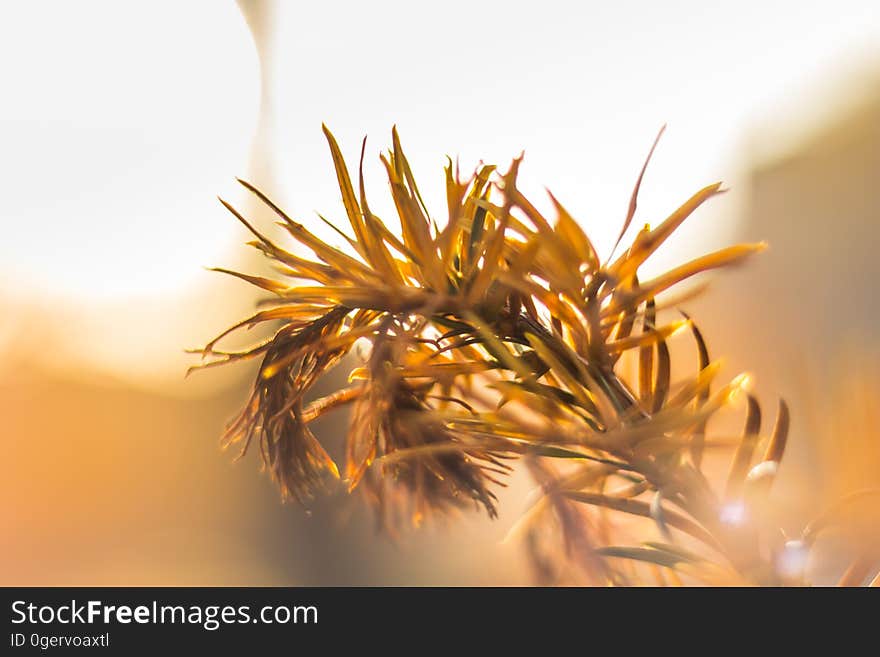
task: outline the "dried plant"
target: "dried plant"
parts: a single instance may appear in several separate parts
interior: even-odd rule
[[[603,261],[582,228],[551,194],[556,217],[551,222],[517,188],[520,158],[503,175],[485,165],[464,181],[451,160],[445,169],[448,215],[442,223],[425,208],[395,129],[392,150],[382,156],[401,229],[399,235],[370,210],[364,189],[362,149],[359,184],[356,190],[334,137],[325,129],[351,233],[339,230],[349,248],[334,248],[292,218],[253,185],[239,181],[280,217],[278,223],[307,253],[288,251],[256,229],[230,205],[224,204],[257,238],[250,243],[272,261],[280,276],[270,279],[221,269],[275,295],[268,304],[203,347],[203,367],[261,357],[253,393],[223,439],[245,452],[255,439],[283,497],[306,501],[335,478],[367,493],[387,527],[472,504],[496,515],[495,487],[501,485],[513,459],[521,459],[540,486],[535,504],[512,531],[523,537],[540,579],[546,583],[572,579],[567,563],[592,584],[678,583],[741,584],[802,583],[801,571],[779,566],[798,558],[805,542],[782,543],[764,524],[760,511],[785,449],[789,414],[781,402],[773,431],[764,436],[758,401],[747,395],[745,426],[722,487],[703,473],[703,451],[732,441],[706,436],[707,420],[741,394],[749,379],[745,374],[718,386],[719,365],[711,361],[704,337],[686,314],[664,324],[657,319],[681,302],[664,294],[702,272],[736,264],[765,248],[763,244],[738,245],[698,258],[647,281],[639,278],[641,266],[699,206],[722,191],[719,183],[702,188],[655,228],[644,227],[620,256]],[[314,420],[342,406],[352,407],[343,474],[308,427]],[[313,385],[359,343],[369,345],[345,388],[317,401],[306,402]],[[697,372],[673,384],[669,338],[680,331],[690,331],[700,360]],[[242,352],[219,349],[218,341],[234,330],[266,323],[280,326],[270,338]],[[615,252],[634,219],[644,166],[633,193]],[[623,359],[632,358],[637,375],[626,377]]]

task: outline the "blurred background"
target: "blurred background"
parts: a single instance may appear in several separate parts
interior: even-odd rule
[[[687,304],[729,376],[748,369],[768,412],[782,395],[794,408],[790,451],[776,493],[792,532],[837,494],[880,483],[877,321],[874,244],[880,233],[880,13],[870,0],[829,3],[750,1],[735,6],[685,0],[670,3],[452,2],[416,8],[405,2],[306,3],[265,0],[123,3],[39,1],[0,4],[0,197],[0,527],[0,584],[311,585],[527,584],[531,577],[519,548],[501,540],[524,507],[529,482],[519,473],[501,499],[501,518],[492,522],[475,513],[390,540],[376,533],[369,513],[355,500],[337,494],[305,510],[283,505],[253,454],[237,464],[217,446],[223,426],[244,400],[253,372],[247,365],[182,376],[195,361],[183,348],[200,346],[251,308],[256,298],[246,284],[202,269],[214,265],[257,271],[261,264],[242,244],[247,235],[214,199],[219,193],[264,227],[272,218],[236,188],[234,176],[247,177],[319,234],[318,211],[332,219],[343,213],[320,123],[331,127],[352,165],[367,134],[366,178],[374,211],[391,215],[378,156],[396,123],[429,207],[445,208],[442,168],[447,154],[469,172],[481,159],[504,166],[524,148],[523,189],[538,200],[549,186],[607,254],[623,219],[636,175],[660,125],[669,124],[642,186],[636,223],[657,223],[699,187],[723,179],[731,191],[700,210],[651,265],[659,269],[736,241],[769,241],[771,249],[742,269],[714,277],[707,295]],[[818,583],[835,579],[834,558],[817,561],[811,574]],[[317,434],[337,446],[345,427],[342,417]],[[821,550],[844,554],[847,537],[831,537]]]

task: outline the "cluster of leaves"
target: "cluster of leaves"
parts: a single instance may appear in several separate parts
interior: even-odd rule
[[[558,577],[557,557],[547,551],[551,536],[590,582],[623,584],[641,581],[647,568],[662,582],[684,577],[712,583],[783,581],[754,524],[730,519],[731,509],[758,504],[769,488],[786,444],[788,412],[782,403],[774,431],[762,438],[760,408],[750,395],[745,429],[737,444],[726,486],[718,490],[702,471],[703,452],[716,442],[706,436],[706,421],[744,389],[745,374],[721,385],[700,331],[685,314],[663,324],[657,318],[681,302],[663,294],[701,272],[735,264],[764,248],[763,244],[737,245],[699,258],[646,281],[638,278],[641,266],[700,205],[722,191],[717,183],[701,189],[655,228],[644,227],[620,256],[603,262],[581,226],[551,194],[555,217],[548,219],[516,188],[520,158],[503,174],[486,165],[465,181],[451,161],[446,168],[447,217],[441,223],[425,208],[395,129],[392,150],[382,156],[401,229],[399,235],[370,210],[364,188],[362,149],[359,184],[356,190],[335,138],[325,130],[351,232],[337,230],[348,247],[334,248],[291,218],[251,183],[240,182],[278,215],[278,223],[300,246],[295,253],[268,239],[227,203],[228,209],[256,236],[252,244],[271,260],[280,275],[272,279],[223,270],[273,294],[270,303],[205,346],[202,367],[254,358],[262,358],[250,398],[224,438],[246,451],[255,439],[283,497],[306,501],[334,478],[367,492],[387,526],[472,504],[495,516],[495,494],[514,458],[526,463],[539,485],[538,500],[518,526],[545,581]],[[315,419],[341,406],[352,407],[342,474],[309,427]],[[349,377],[349,385],[324,398],[307,403],[313,385],[357,345],[370,345]],[[695,340],[700,365],[690,378],[673,383],[669,337],[688,330]],[[217,342],[232,331],[265,323],[278,327],[272,337],[241,352],[220,349]],[[639,531],[659,539],[615,546],[614,538],[630,535],[626,518],[651,525]],[[634,219],[643,168],[633,193],[618,245]],[[637,376],[627,377],[621,363],[625,356],[637,363]]]

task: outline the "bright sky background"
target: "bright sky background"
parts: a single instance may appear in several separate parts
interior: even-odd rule
[[[368,181],[371,206],[387,215],[391,206],[376,154],[390,143],[390,125],[397,123],[426,200],[441,218],[445,212],[441,170],[445,155],[460,156],[465,173],[481,158],[504,166],[523,148],[526,152],[521,185],[546,209],[543,187],[548,185],[605,250],[619,229],[637,173],[660,125],[669,125],[644,182],[636,224],[659,221],[700,186],[723,179],[733,190],[700,212],[657,261],[659,267],[729,242],[747,190],[742,174],[750,158],[784,149],[858,91],[849,78],[880,58],[880,12],[872,1],[806,2],[519,2],[513,1],[419,3],[379,0],[371,2],[276,2],[271,20],[275,31],[265,68],[269,103],[263,123],[262,183],[300,220],[316,222],[314,210],[339,220],[343,215],[320,125],[323,120],[334,130],[352,167],[356,165],[362,136],[368,135]],[[116,313],[151,300],[162,304],[119,331],[111,327],[92,340],[131,371],[131,344],[151,344],[151,366],[217,328],[201,326],[185,300],[199,289],[222,300],[218,279],[202,272],[202,265],[233,264],[241,231],[214,200],[217,193],[227,194],[233,177],[248,171],[249,147],[257,125],[260,72],[252,40],[233,0],[124,3],[108,1],[4,3],[0,8],[0,229],[0,296],[69,304],[81,316],[101,317],[110,303]],[[167,320],[170,307],[178,320],[199,327],[185,336]],[[755,143],[754,134],[770,135],[766,143]]]
[[[4,239],[0,240],[0,273],[15,276],[14,295],[89,300],[175,293],[198,272],[205,254],[217,254],[229,243],[230,233],[214,198],[225,181],[243,172],[257,118],[259,92],[258,63],[246,26],[233,2],[45,2],[39,1],[0,4],[0,76],[3,101],[0,105],[0,211]]]
[[[731,222],[745,197],[739,167],[748,133],[768,121],[782,149],[839,101],[826,95],[838,72],[880,60],[880,13],[875,2],[663,2],[448,2],[420,5],[383,1],[352,4],[341,12],[338,3],[281,3],[277,19],[279,35],[272,71],[276,89],[276,125],[281,191],[287,204],[306,218],[313,209],[341,216],[319,127],[323,120],[334,130],[353,166],[365,133],[374,181],[371,205],[390,207],[376,154],[390,142],[389,127],[396,122],[425,193],[443,213],[442,156],[460,155],[467,171],[481,158],[504,166],[522,149],[526,150],[522,182],[546,208],[544,184],[579,218],[598,244],[610,245],[618,232],[635,178],[660,125],[669,125],[643,185],[637,222],[658,222],[700,186],[721,179],[733,186],[733,192],[704,210],[661,258],[669,262],[728,242]]]

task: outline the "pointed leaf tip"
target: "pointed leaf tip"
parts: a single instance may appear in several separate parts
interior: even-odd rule
[[[662,125],[651,147],[640,172],[631,195],[626,217],[624,221],[618,237],[611,252],[612,257],[630,226],[636,212],[639,192],[645,173],[661,137],[666,129],[666,124]]]

